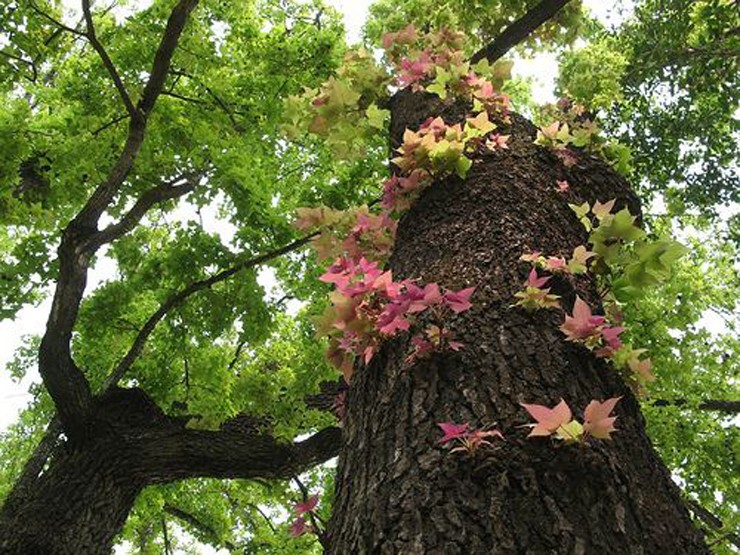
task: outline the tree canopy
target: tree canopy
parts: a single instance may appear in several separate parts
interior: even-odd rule
[[[83,284],[68,289],[83,298],[77,314],[70,316],[71,356],[96,394],[117,384],[142,388],[166,414],[187,418],[189,428],[211,430],[242,413],[280,440],[295,441],[335,423],[330,385],[339,375],[326,359],[326,343],[315,336],[316,318],[327,305],[328,286],[317,279],[325,268],[304,246],[310,238],[293,225],[298,208],[324,206],[339,210],[377,202],[388,170],[388,137],[382,108],[368,115],[366,124],[349,123],[336,140],[301,128],[296,98],[346,71],[342,61],[349,52],[363,69],[352,76],[365,87],[353,102],[366,107],[388,93],[387,60],[376,63],[384,33],[402,31],[410,23],[425,29],[453,28],[467,33],[466,53],[472,56],[499,37],[516,34],[516,21],[540,6],[532,0],[457,2],[441,0],[380,0],[371,7],[361,54],[347,45],[339,12],[320,1],[254,0],[235,2],[154,0],[146,6],[93,4],[70,10],[54,0],[19,0],[0,6],[0,318],[13,319],[21,308],[49,297],[58,276],[68,222],[89,223],[80,214],[101,215],[91,266],[110,264],[116,269],[82,297]],[[717,552],[728,554],[737,543],[738,469],[737,395],[738,199],[738,64],[740,19],[733,1],[642,0],[611,29],[591,17],[578,1],[564,2],[532,33],[497,44],[509,58],[525,59],[543,50],[559,53],[559,94],[585,104],[614,142],[610,155],[649,204],[642,221],[651,238],[672,233],[689,248],[667,281],[629,304],[630,342],[649,349],[656,380],[646,385],[642,403],[651,437]],[[334,477],[332,464],[315,467],[294,481],[194,479],[145,489],[119,538],[133,549],[152,554],[188,540],[173,532],[175,524],[203,544],[262,553],[321,552],[312,536],[290,538],[288,514],[311,493],[321,492],[316,515],[329,519]],[[60,389],[34,384],[34,399],[0,440],[0,500],[9,494],[54,415]],[[497,73],[515,108],[545,125],[550,108],[533,105],[528,81],[511,77],[504,62]],[[36,371],[41,338],[28,336],[7,369],[17,380]],[[175,29],[180,39],[168,50],[165,37]],[[119,168],[120,188],[105,189]],[[178,8],[189,13],[187,25],[177,21]],[[74,414],[57,416],[74,427]]]

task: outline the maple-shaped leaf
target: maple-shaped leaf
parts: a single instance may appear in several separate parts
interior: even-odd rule
[[[618,335],[626,329],[620,326],[614,326],[612,327],[604,327],[601,331],[602,338],[606,346],[601,350],[606,350],[607,354],[603,356],[609,356],[614,352],[618,350],[622,347],[622,343]]]
[[[519,259],[523,261],[532,262],[537,262],[541,256],[541,252],[537,251],[535,251],[536,252],[522,254]]]
[[[310,527],[306,521],[303,517],[299,517],[291,524],[290,529],[290,535],[293,537],[298,537],[309,531]]]
[[[652,362],[650,358],[640,359],[639,356],[646,351],[644,349],[631,350],[627,364],[629,369],[646,381],[654,381],[655,377],[651,371],[652,367]]]
[[[526,287],[542,288],[551,278],[548,276],[539,277],[534,267],[529,274],[527,280],[522,284]]]
[[[302,502],[297,502],[294,507],[295,512],[298,517],[306,513],[314,511],[318,503],[320,495],[316,494],[311,496]]]
[[[528,286],[522,291],[516,292],[514,296],[520,300],[514,306],[520,306],[529,311],[534,311],[540,308],[560,308],[559,299],[561,297],[549,293],[549,288],[544,289]]]
[[[569,182],[566,180],[556,180],[556,185],[559,192],[561,192],[565,193],[569,191],[569,186],[570,188]]]
[[[475,290],[475,287],[471,287],[456,291],[458,292],[447,290],[443,296],[447,305],[453,312],[458,313],[465,311],[471,308],[470,298]]]
[[[444,435],[437,443],[446,443],[455,439],[467,437],[469,433],[468,429],[469,423],[457,424],[450,422],[444,422],[436,424],[443,431]]]
[[[553,257],[551,256],[546,259],[544,263],[544,268],[549,271],[554,272],[560,272],[567,271],[568,267],[566,262],[564,258],[560,257]]]
[[[508,142],[510,135],[503,135],[496,133],[492,133],[486,142],[485,145],[489,150],[494,151],[498,149],[509,149]]]
[[[584,412],[584,419],[585,421],[583,426],[584,432],[598,439],[610,439],[610,433],[615,431],[614,423],[617,417],[610,415],[616,404],[622,398],[621,397],[610,398],[603,402],[592,400],[587,406]]]
[[[594,316],[589,305],[576,295],[572,316],[566,315],[564,324],[560,326],[560,330],[567,336],[567,340],[572,341],[582,341],[600,333],[599,326],[603,325],[605,319],[601,316]]]
[[[594,215],[599,221],[603,220],[606,216],[610,215],[616,201],[617,200],[613,199],[603,204],[599,201],[596,201],[591,210]]]
[[[549,125],[541,127],[538,131],[537,136],[536,144],[545,144],[549,141],[554,141],[556,138],[560,129],[560,122],[555,121]]]
[[[589,259],[596,255],[594,252],[587,250],[585,246],[579,245],[574,250],[571,258],[567,264],[569,271],[574,274],[579,274],[586,273],[588,269],[587,264]]]
[[[495,124],[489,120],[487,111],[483,111],[473,118],[468,118],[466,121],[468,126],[470,126],[477,130],[477,133],[473,134],[476,136],[482,136],[487,134],[492,131],[496,128]]]
[[[561,399],[560,403],[551,409],[543,405],[519,403],[537,422],[529,425],[533,429],[527,437],[544,436],[548,436],[556,432],[562,426],[572,421],[572,414],[571,410],[565,401]]]

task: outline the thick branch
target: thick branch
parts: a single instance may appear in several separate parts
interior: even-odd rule
[[[474,54],[471,58],[471,62],[476,63],[486,58],[491,64],[502,57],[510,50],[531,35],[536,29],[556,15],[570,0],[543,0],[523,16],[507,27],[496,39]]]
[[[197,530],[209,539],[209,541],[218,546],[222,546],[232,551],[237,549],[236,545],[227,540],[223,540],[218,533],[213,527],[197,518],[196,516],[182,509],[169,504],[164,504],[164,511],[174,517],[182,521],[191,527]]]
[[[255,267],[289,252],[296,250],[310,241],[317,233],[313,233],[282,247],[240,262],[228,269],[220,272],[208,278],[194,282],[178,292],[170,296],[159,308],[155,313],[151,315],[139,332],[129,350],[114,370],[106,379],[103,386],[103,392],[115,386],[140,355],[148,338],[160,321],[172,310],[180,305],[192,295],[199,291],[206,289],[229,278],[240,271]]]
[[[136,117],[136,109],[110,57],[105,49],[98,39],[96,34],[90,6],[90,0],[82,0],[82,7],[87,30],[86,36],[93,48],[98,54],[111,78],[128,112],[132,117]]]
[[[170,67],[173,54],[190,13],[198,5],[198,0],[180,0],[172,12],[168,20],[163,38],[155,55],[153,66],[150,76],[138,105],[138,109],[147,117],[161,92]]]
[[[325,428],[304,441],[295,443],[281,443],[270,435],[245,433],[239,426],[226,426],[217,432],[174,427],[153,430],[141,439],[141,454],[137,462],[143,475],[147,476],[150,483],[165,483],[182,479],[199,477],[255,479],[288,479],[336,456],[341,442],[341,429],[334,427]]]

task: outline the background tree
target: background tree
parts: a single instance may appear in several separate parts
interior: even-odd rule
[[[138,493],[149,484],[194,476],[288,478],[336,454],[338,433],[329,414],[306,407],[305,397],[336,375],[325,363],[308,318],[324,302],[314,259],[301,256],[276,258],[304,244],[290,225],[295,207],[322,203],[339,209],[376,198],[388,148],[382,133],[367,134],[362,161],[337,162],[330,145],[309,136],[287,143],[279,132],[285,97],[322,83],[336,68],[345,49],[336,13],[324,6],[265,2],[235,5],[159,2],[127,16],[87,6],[80,20],[62,24],[56,7],[40,3],[9,4],[0,15],[8,36],[2,69],[4,88],[2,182],[2,308],[6,317],[43,294],[45,285],[57,282],[55,307],[46,336],[22,348],[11,370],[19,377],[34,366],[36,349],[46,389],[37,388],[35,402],[3,439],[4,527],[59,545],[104,545],[112,540]],[[696,497],[725,523],[715,544],[722,550],[731,528],[734,430],[723,425],[722,414],[703,401],[732,399],[733,340],[690,327],[709,308],[731,312],[736,296],[730,281],[733,246],[721,237],[696,249],[671,282],[635,305],[633,319],[645,323],[632,333],[657,350],[658,388],[649,403],[653,437]],[[205,542],[266,552],[283,545],[287,529],[277,525],[281,507],[301,498],[286,482],[190,480],[144,489],[122,535],[144,552],[177,541],[166,534],[167,522],[176,521]],[[431,11],[439,21],[426,21],[417,3],[379,5],[367,33],[372,40],[399,22],[452,23],[479,38],[468,45],[472,52],[507,27],[475,10],[456,15],[454,3]],[[529,45],[556,45],[584,30],[571,7],[530,37]],[[115,261],[116,276],[99,286],[81,302],[88,267],[97,252]],[[318,514],[328,519],[333,472],[316,466],[303,480],[312,491],[325,490]],[[282,290],[278,298],[266,294],[257,280],[257,267],[271,261]],[[710,32],[696,35],[711,44],[718,32],[734,38],[730,10],[714,14]],[[637,46],[648,36],[638,19],[651,12],[648,5],[622,39]],[[82,475],[80,459],[99,466],[105,452],[112,475]],[[732,104],[731,73],[712,75],[726,104]],[[499,7],[509,21],[535,5],[512,1]],[[56,495],[69,501],[66,516],[42,511]],[[653,109],[625,96],[630,120]],[[214,232],[214,212],[232,224],[230,238]],[[87,518],[101,509],[97,499],[115,500],[95,527]],[[306,442],[291,447],[275,442],[324,429]],[[306,552],[314,544],[302,537],[279,552]],[[283,311],[292,297],[310,302],[300,313]],[[165,469],[161,465],[168,459],[165,437],[182,457]],[[732,189],[730,181],[717,184],[717,199]],[[709,261],[718,269],[710,276],[696,268]],[[682,330],[682,342],[669,341],[668,330]],[[669,226],[665,217],[652,223],[658,232]],[[650,187],[662,191],[667,183],[655,180]],[[62,241],[58,258],[48,256]],[[90,490],[75,487],[89,479]],[[45,487],[55,481],[68,489]]]

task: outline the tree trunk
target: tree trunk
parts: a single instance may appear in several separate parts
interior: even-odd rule
[[[0,522],[0,554],[107,554],[111,552],[113,540],[120,531],[138,495],[145,485],[144,481],[129,471],[136,456],[135,452],[118,443],[115,437],[111,436],[102,439],[97,439],[76,450],[63,445],[55,454],[48,469],[37,480],[25,498],[16,501],[13,508],[5,507]]]
[[[414,278],[456,289],[475,285],[472,309],[457,316],[451,324],[455,337],[466,345],[461,352],[440,353],[408,370],[403,368],[409,340],[401,338],[388,342],[368,367],[356,370],[349,390],[343,440],[336,480],[335,510],[330,525],[330,553],[630,553],[708,553],[700,534],[694,527],[669,474],[649,443],[637,401],[609,364],[575,343],[567,343],[559,329],[563,314],[553,310],[528,313],[512,305],[529,268],[517,259],[526,251],[569,255],[575,246],[586,243],[586,233],[567,204],[615,198],[635,214],[640,208],[626,182],[599,160],[582,153],[578,165],[567,170],[548,150],[534,145],[535,128],[522,118],[512,115],[512,126],[500,126],[503,133],[512,135],[508,150],[478,155],[465,181],[453,177],[429,187],[401,221],[391,265],[395,279]],[[548,438],[525,439],[527,431],[516,427],[531,421],[519,402],[553,405],[565,398],[579,420],[588,401],[623,396],[616,409],[618,430],[611,441],[600,441],[588,446],[557,445]],[[404,127],[416,128],[428,116],[442,115],[447,123],[462,120],[466,107],[442,102],[430,95],[401,92],[393,98],[391,136],[397,145]],[[507,431],[506,440],[471,457],[441,448],[438,422],[470,422],[475,428],[493,424]],[[569,311],[576,295],[571,284],[554,278],[553,290]],[[592,285],[585,279],[576,281],[579,295],[594,305],[598,298]],[[568,179],[571,191],[565,196],[555,186],[558,179]]]

